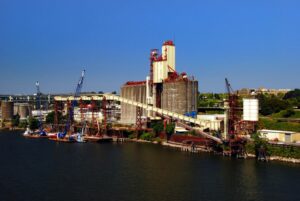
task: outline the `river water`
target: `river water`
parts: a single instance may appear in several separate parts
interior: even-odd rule
[[[225,200],[232,201],[262,200],[281,201],[300,201],[300,165],[277,162],[258,162],[252,159],[246,160],[233,159],[206,153],[192,154],[175,150],[157,145],[133,143],[113,144],[99,144],[95,143],[71,144],[60,143],[44,139],[26,139],[21,136],[21,132],[2,132],[0,134],[0,201],[51,201],[95,201],[111,201],[192,201],[196,200],[211,201]]]

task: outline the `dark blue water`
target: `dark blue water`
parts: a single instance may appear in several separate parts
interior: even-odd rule
[[[158,145],[129,143],[119,144],[98,144],[94,143],[76,144],[67,144],[50,141],[46,139],[26,139],[22,137],[20,132],[0,132],[0,201],[36,201],[48,200],[58,201],[62,200],[71,201],[97,201],[101,200],[108,201],[112,200],[117,201],[191,201],[195,200],[212,201],[222,200],[235,201],[251,200],[294,201],[300,201],[300,165],[296,165],[277,162],[261,163],[254,160],[239,160],[206,154],[190,154],[169,149]]]

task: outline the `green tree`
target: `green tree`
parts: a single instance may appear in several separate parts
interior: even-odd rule
[[[258,156],[259,149],[263,148],[267,150],[265,151],[269,151],[267,149],[268,146],[267,145],[268,143],[266,139],[262,138],[260,134],[258,133],[256,133],[252,135],[252,137],[254,141],[254,147],[255,155]]]
[[[18,126],[21,128],[27,128],[28,124],[27,120],[21,120]]]
[[[18,114],[14,115],[11,121],[12,125],[12,127],[17,127],[19,125],[20,121],[20,115],[17,113]]]
[[[169,140],[172,134],[174,134],[175,128],[175,124],[173,123],[169,123],[171,124],[167,124],[166,127],[167,140]]]
[[[162,132],[164,128],[164,126],[162,122],[158,122],[153,125],[153,129],[155,136],[159,136],[157,135]]]
[[[46,123],[53,124],[54,124],[55,118],[55,111],[51,111],[53,112],[48,113],[46,117]],[[58,114],[57,119],[58,117],[58,122],[61,122],[63,120],[63,116],[61,112],[58,111],[57,116]]]
[[[39,127],[39,123],[38,119],[34,118],[35,117],[30,117],[28,120],[29,128],[32,130],[38,129]]]
[[[289,101],[281,99],[273,95],[269,96],[263,94],[259,94],[258,97],[261,109],[260,112],[263,115],[269,115],[273,113],[277,113],[281,111],[281,110],[285,110],[292,107],[291,106],[289,102]]]

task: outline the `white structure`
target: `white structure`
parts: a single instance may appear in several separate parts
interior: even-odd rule
[[[224,122],[225,116],[224,114],[212,114],[210,115],[197,115],[197,119],[201,121],[202,122],[201,125],[205,129],[215,130],[216,131],[221,130],[222,126],[222,122]]]
[[[246,121],[258,121],[258,116],[259,108],[258,99],[243,99],[243,120]]]
[[[83,112],[83,116],[84,120],[89,121],[87,122],[92,122],[93,115],[92,115],[93,113],[90,111],[88,111],[84,110]],[[81,115],[80,108],[74,108],[74,120],[78,122],[82,121],[81,120]],[[103,114],[100,112],[94,112],[94,116],[95,120],[99,122],[102,122],[103,118]]]
[[[161,56],[157,58],[157,60],[153,62],[153,83],[162,83],[167,77],[168,79],[168,73],[171,72],[175,71],[175,46],[172,41],[167,41],[163,44],[162,49],[162,54]],[[151,53],[153,54],[157,54],[157,52],[155,51]]]
[[[300,133],[295,132],[291,131],[274,130],[270,130],[265,129],[257,131],[261,134],[261,137],[265,138],[271,141],[275,141],[288,143],[292,143],[292,142],[296,143],[300,143]]]

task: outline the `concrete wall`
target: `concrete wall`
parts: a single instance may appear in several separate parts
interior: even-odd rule
[[[164,109],[168,110],[182,114],[187,113],[185,112],[197,111],[197,101],[198,85],[198,81],[192,80],[178,80],[180,81],[169,82],[163,83],[162,102],[162,109]]]
[[[146,103],[146,85],[144,84],[141,84],[137,85],[123,85],[121,89],[121,97],[128,98],[128,99],[144,103]],[[121,123],[128,124],[135,124],[136,122],[136,107],[123,103],[121,103]],[[146,112],[147,111],[143,110],[143,116],[146,116]]]

